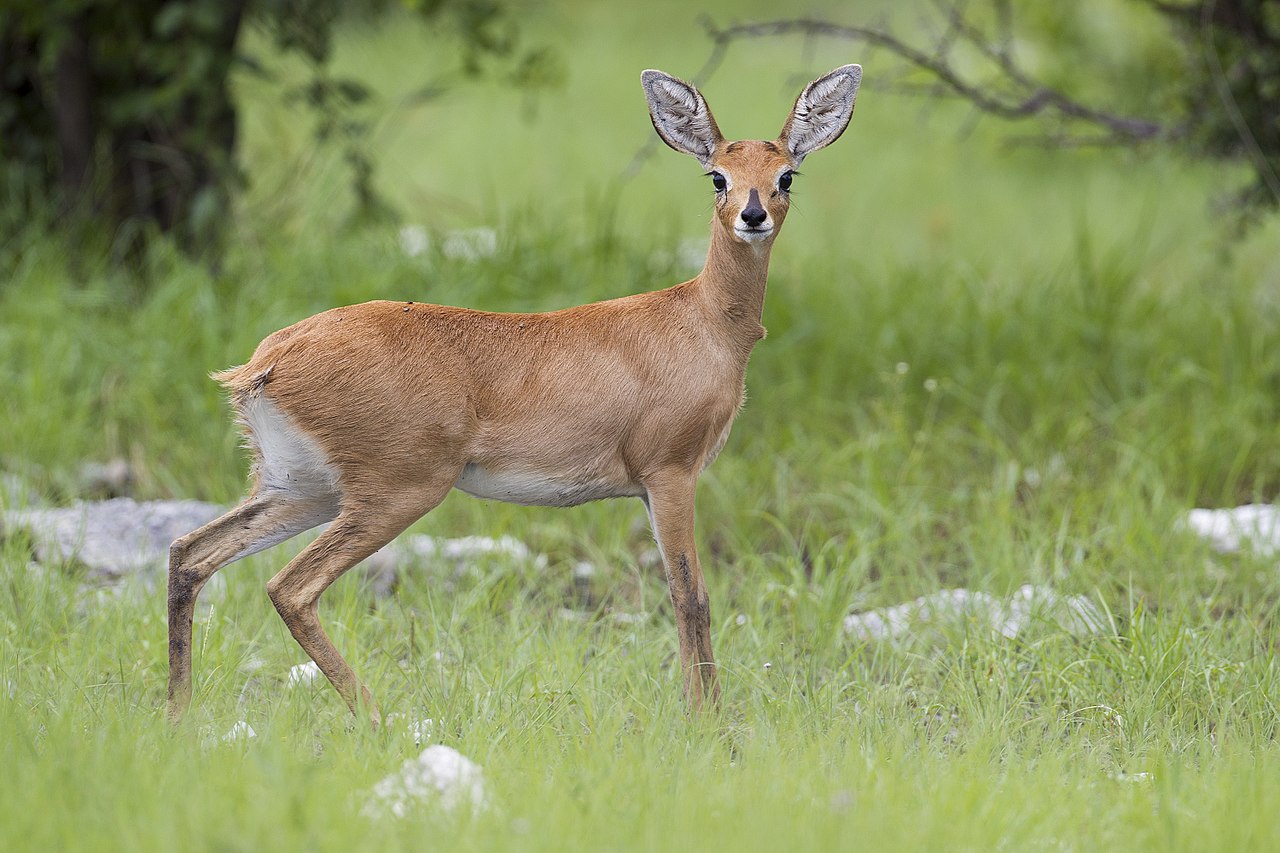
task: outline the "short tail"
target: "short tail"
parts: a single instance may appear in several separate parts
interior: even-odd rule
[[[251,369],[251,362],[211,373],[211,377],[225,388],[237,408],[241,408],[245,402],[259,394],[270,380],[274,364],[262,369]]]

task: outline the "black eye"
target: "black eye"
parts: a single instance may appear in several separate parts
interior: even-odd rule
[[[717,172],[711,173],[713,186],[717,192],[721,192],[727,189],[727,182],[724,176]]]
[[[793,172],[789,171],[785,171],[779,178],[778,183],[779,189],[787,193],[791,188],[793,176]]]

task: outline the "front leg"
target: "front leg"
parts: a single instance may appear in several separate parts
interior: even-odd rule
[[[646,481],[647,497],[646,502],[657,543],[663,559],[677,625],[684,694],[689,706],[697,712],[704,704],[719,705],[720,693],[711,645],[709,599],[695,550],[694,511],[697,475],[689,472],[661,474]]]

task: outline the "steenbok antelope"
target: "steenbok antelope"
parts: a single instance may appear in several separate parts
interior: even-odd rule
[[[328,585],[439,504],[454,487],[475,496],[529,505],[570,506],[604,498],[637,497],[645,503],[665,567],[676,618],[685,697],[694,709],[718,700],[707,591],[694,548],[695,481],[721,450],[742,400],[749,353],[764,334],[761,320],[770,252],[787,213],[793,176],[806,155],[837,140],[851,119],[862,68],[847,64],[812,82],[800,94],[776,141],[726,141],[696,87],[656,70],[641,75],[653,126],[669,147],[695,157],[712,178],[716,207],[706,265],[696,278],[667,289],[547,313],[503,314],[409,302],[379,301],[326,311],[266,337],[248,363],[214,375],[227,389],[254,456],[252,490],[238,508],[172,544],[168,574],[169,715],[176,723],[190,702],[192,621],[196,595],[220,567],[327,522],[331,526],[267,583],[268,594],[292,634],[354,711],[364,702],[375,726],[380,721],[372,697],[326,635],[317,617],[317,602]]]

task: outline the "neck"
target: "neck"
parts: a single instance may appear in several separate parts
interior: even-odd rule
[[[749,349],[764,334],[761,324],[772,241],[761,244],[746,244],[727,234],[718,223],[714,223],[706,264],[696,281],[711,309],[712,316],[737,338],[742,339]]]

